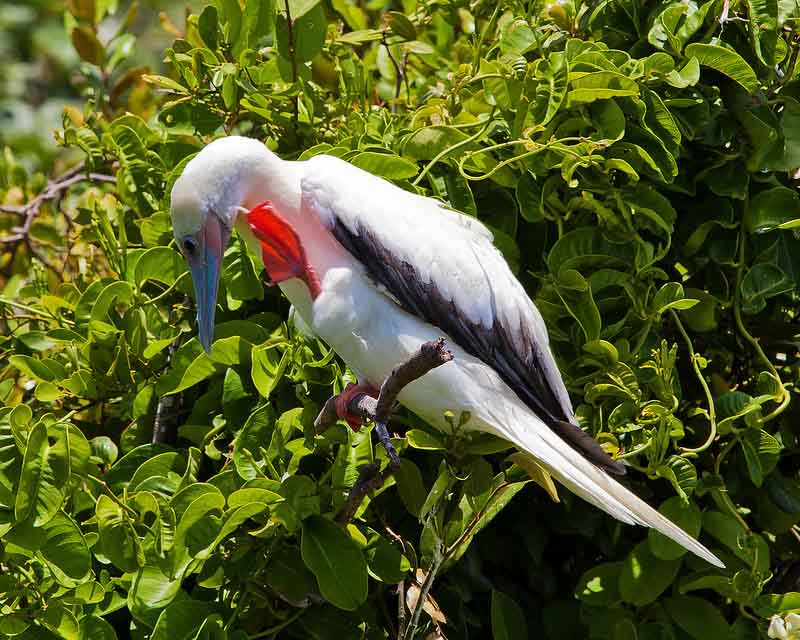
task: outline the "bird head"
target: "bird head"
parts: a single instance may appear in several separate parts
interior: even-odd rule
[[[171,194],[171,216],[176,243],[188,264],[194,287],[197,312],[199,340],[208,353],[213,338],[216,303],[223,255],[238,219],[263,198],[270,185],[270,166],[282,162],[261,143],[249,138],[231,136],[214,140],[189,161],[180,177],[175,181]]]

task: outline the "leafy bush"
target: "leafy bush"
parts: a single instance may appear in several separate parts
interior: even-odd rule
[[[66,108],[58,143],[84,163],[51,180],[18,159],[29,149],[20,141],[0,159],[2,325],[0,437],[0,637],[45,638],[394,638],[399,624],[425,638],[685,639],[766,637],[767,618],[800,608],[796,547],[800,520],[796,409],[800,202],[794,185],[800,161],[799,5],[791,0],[516,3],[402,2],[395,7],[343,0],[215,1],[181,26],[162,20],[175,39],[164,55],[170,69],[158,75],[134,61],[134,10],[110,14],[112,2],[70,1],[64,24],[80,63],[84,108]],[[287,159],[332,153],[413,191],[435,196],[491,225],[497,243],[542,310],[582,426],[631,467],[630,486],[714,550],[728,567],[717,571],[658,534],[619,524],[562,490],[558,505],[527,476],[525,462],[495,438],[436,434],[412,415],[399,412],[393,427],[403,462],[399,473],[366,502],[346,529],[332,522],[364,464],[386,460],[366,429],[354,434],[341,423],[317,435],[312,424],[320,408],[351,376],[331,350],[295,330],[286,302],[268,288],[238,239],[226,251],[216,340],[208,357],[196,340],[190,278],[171,238],[167,194],[186,161],[207,141],[225,132],[256,136]]]

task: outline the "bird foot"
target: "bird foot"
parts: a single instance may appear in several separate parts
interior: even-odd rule
[[[381,389],[367,383],[352,384],[351,382],[335,399],[335,406],[338,417],[346,421],[353,431],[359,431],[368,420],[362,415],[355,413],[350,413],[349,408],[350,404],[354,397],[358,395],[366,395],[371,397],[377,399]]]

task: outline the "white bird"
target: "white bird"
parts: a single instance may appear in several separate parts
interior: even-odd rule
[[[175,240],[189,263],[195,287],[200,341],[208,351],[212,341],[220,262],[232,230],[236,229],[295,308],[305,324],[340,355],[365,385],[379,386],[395,366],[415,354],[423,343],[444,336],[455,358],[402,389],[398,400],[438,429],[450,430],[444,412],[470,413],[466,427],[500,436],[534,457],[557,480],[578,495],[622,522],[652,527],[716,566],[725,566],[713,553],[608,475],[625,469],[606,455],[596,442],[576,425],[571,403],[553,357],[542,317],[493,244],[491,232],[477,220],[449,209],[436,200],[409,193],[340,159],[322,154],[305,161],[284,161],[256,140],[231,135],[210,143],[188,163],[170,193]]]

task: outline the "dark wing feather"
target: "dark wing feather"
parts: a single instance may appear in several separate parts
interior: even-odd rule
[[[568,444],[604,470],[624,474],[624,466],[613,461],[590,436],[574,424],[570,400],[549,348],[547,332],[542,318],[496,248],[492,245],[490,232],[478,221],[443,208],[439,203],[404,191],[329,155],[310,159],[302,183],[302,199],[325,224],[339,243],[366,267],[367,274],[407,311],[442,330],[467,352],[491,366],[526,405]]]
[[[547,379],[541,363],[542,354],[527,327],[519,327],[518,344],[521,340],[531,357],[523,358],[508,333],[508,329],[495,321],[490,329],[471,321],[461,313],[454,303],[443,296],[433,282],[423,283],[412,265],[396,256],[378,241],[373,233],[359,226],[354,234],[340,220],[335,220],[331,231],[338,242],[363,264],[371,277],[388,291],[406,311],[441,329],[470,354],[492,366],[506,383],[538,416],[570,445],[600,467],[612,473],[625,474],[625,466],[612,460],[591,436],[570,422]]]

